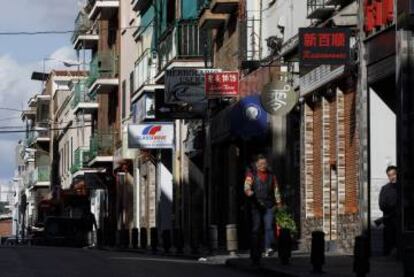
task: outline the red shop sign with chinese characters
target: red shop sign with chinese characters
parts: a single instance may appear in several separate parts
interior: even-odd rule
[[[335,64],[347,64],[350,60],[350,38],[351,32],[349,29],[341,28],[299,28],[300,43],[299,41],[300,49],[300,61],[302,65],[312,65]]]
[[[230,71],[226,72],[222,72],[206,73],[205,80],[205,85],[206,95],[208,98],[229,97],[237,97],[239,94],[239,73],[235,71]]]

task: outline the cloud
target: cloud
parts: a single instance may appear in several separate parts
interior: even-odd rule
[[[52,68],[59,69],[67,69],[57,60],[76,61],[76,54],[71,45],[69,39],[65,42],[65,37],[57,36],[39,36],[35,37],[19,36],[7,37],[0,49],[0,108],[23,109],[27,107],[27,103],[31,96],[41,91],[42,87],[40,82],[31,80],[32,71],[43,71],[43,63],[47,72]],[[60,30],[72,30],[79,6],[78,2],[82,3],[86,0],[15,0],[13,1],[4,1],[0,14],[0,31],[37,31]],[[0,136],[0,180],[7,180],[13,176],[15,167],[15,147],[20,139],[24,138],[24,133],[2,134]],[[20,118],[21,112],[0,109],[0,131],[8,126],[22,126],[18,129],[23,129],[23,123]],[[47,57],[52,58],[44,63],[42,59]]]
[[[27,108],[27,103],[30,98],[37,93],[40,93],[42,86],[41,82],[31,80],[31,75],[33,71],[42,70],[43,66],[43,61],[39,61],[34,63],[19,63],[8,55],[0,56],[0,108],[8,108],[21,110]],[[14,156],[14,150],[18,141],[24,137],[24,133],[0,134],[0,135],[0,162],[2,165],[0,168],[0,179],[10,177],[13,175],[15,165]],[[58,49],[49,56],[54,59],[46,62],[46,69],[66,69],[62,63],[55,60],[68,61],[76,61],[76,52],[69,46]],[[0,109],[0,131],[6,129],[11,130],[7,126],[15,127],[20,126],[19,130],[24,130],[24,125],[20,118],[21,112]]]
[[[4,1],[3,6],[0,12],[0,29],[15,30],[29,29],[32,30],[59,29],[73,27],[76,11],[78,8],[78,0],[16,0],[14,1]]]

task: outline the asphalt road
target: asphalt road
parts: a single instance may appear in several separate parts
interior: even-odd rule
[[[126,253],[70,248],[36,247],[5,247],[0,249],[0,277],[81,277],[85,276],[92,277],[107,277],[111,276],[122,277],[132,276],[136,277],[141,276],[155,277],[162,276],[178,276],[217,277],[221,276],[232,277],[241,276],[239,277],[255,276],[250,274],[234,270],[223,265],[215,265],[203,264],[197,261],[165,257],[144,255],[132,253]]]

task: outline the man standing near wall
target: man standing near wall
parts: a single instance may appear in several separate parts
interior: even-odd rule
[[[268,257],[273,251],[271,247],[274,236],[273,226],[274,226],[274,207],[281,208],[281,197],[277,181],[276,176],[269,171],[267,159],[262,155],[258,155],[255,160],[254,168],[247,172],[244,185],[244,191],[246,195],[251,201],[252,229],[251,254],[251,258],[254,265],[259,263],[261,256],[261,248],[260,232],[262,223],[263,221],[265,240],[264,238],[265,254]]]
[[[384,255],[388,256],[396,246],[397,239],[398,225],[398,212],[399,207],[398,194],[397,171],[397,167],[393,166],[389,166],[386,170],[387,175],[390,182],[383,186],[380,192],[379,200],[379,204],[380,208],[383,213],[384,235]]]

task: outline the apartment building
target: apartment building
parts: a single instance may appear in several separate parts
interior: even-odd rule
[[[85,105],[76,110],[77,117],[86,115],[92,126],[89,140],[89,151],[77,149],[78,156],[82,158],[82,168],[90,168],[96,170],[85,174],[85,181],[93,196],[92,204],[96,219],[99,223],[98,238],[107,244],[114,245],[116,241],[117,227],[116,217],[117,209],[116,195],[117,191],[115,179],[113,174],[114,166],[114,150],[121,145],[121,119],[119,99],[119,59],[121,30],[119,20],[119,14],[120,0],[102,1],[88,0],[80,10],[75,22],[75,32],[71,40],[75,49],[82,53],[84,60],[90,55],[89,73],[86,79],[78,85],[85,91]]]
[[[26,132],[23,147],[20,148],[20,154],[24,161],[23,170],[21,174],[25,190],[23,194],[26,199],[27,204],[25,214],[25,226],[29,227],[37,224],[39,212],[38,207],[39,203],[44,199],[48,197],[50,189],[50,174],[51,170],[50,149],[50,134],[49,130],[50,122],[50,114],[49,105],[52,97],[44,89],[41,94],[37,94],[28,101],[28,109],[22,112],[21,117],[26,126]]]

